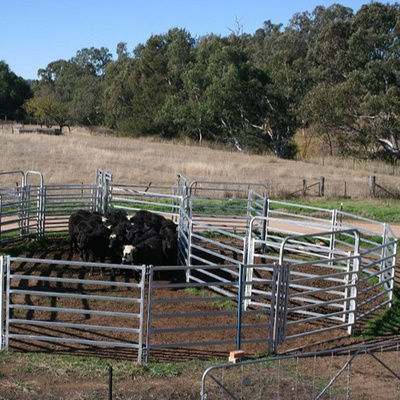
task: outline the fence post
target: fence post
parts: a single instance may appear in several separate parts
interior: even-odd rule
[[[0,351],[4,349],[4,348],[3,338],[5,337],[4,326],[4,321],[5,301],[4,287],[5,277],[5,269],[6,257],[8,256],[0,256]]]
[[[272,343],[269,341],[268,353],[276,353],[278,345],[283,343],[286,335],[287,309],[288,305],[289,284],[290,274],[290,264],[284,264],[283,259],[283,246],[282,244],[279,264],[274,263],[274,274],[275,290],[272,291],[274,299],[274,306],[271,302],[271,311],[273,312]]]
[[[109,364],[108,377],[108,390],[109,388],[108,399],[111,400],[112,400],[113,396],[112,394],[113,376],[113,369],[111,364]]]
[[[359,299],[358,298],[358,284],[360,276],[360,236],[358,231],[354,231],[355,237],[354,252],[353,256],[354,256],[352,265],[348,265],[348,277],[350,277],[351,282],[350,299],[349,304],[348,325],[347,332],[350,336],[355,333],[357,321],[357,312]]]
[[[20,236],[22,237],[27,233],[28,233],[29,208],[30,196],[31,192],[30,187],[26,186],[21,187],[20,191],[19,192],[19,220],[18,222],[20,230]]]
[[[243,264],[240,264],[239,267],[238,293],[237,319],[236,338],[236,350],[241,350],[241,336],[242,322],[243,300],[243,295],[244,289],[243,285],[244,279],[244,268]]]
[[[376,176],[370,176],[369,184],[370,188],[370,197],[374,198],[376,193]]]
[[[109,204],[110,190],[110,183],[109,179],[105,179],[102,196],[103,196],[103,200],[102,204],[103,210],[102,208],[103,215],[107,215],[108,211]]]
[[[304,178],[303,181],[303,186],[302,193],[303,191],[303,196],[306,196],[307,192],[307,182]]]
[[[322,176],[320,177],[319,186],[319,195],[320,197],[324,197],[324,188],[325,180],[324,176]]]
[[[2,212],[3,214],[2,209],[3,211],[2,202],[2,195],[0,195],[0,244],[1,246],[2,238]]]
[[[45,218],[46,214],[45,210],[46,200],[46,188],[45,186],[41,186],[38,190],[37,204],[36,227],[37,238],[42,238],[44,237],[45,229]]]

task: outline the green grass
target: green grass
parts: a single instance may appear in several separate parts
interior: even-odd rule
[[[54,233],[46,234],[46,237],[41,239],[24,242],[17,242],[11,245],[6,248],[0,248],[0,255],[9,255],[13,257],[17,257],[23,254],[27,254],[29,258],[29,254],[33,254],[38,251],[41,251],[53,245],[58,246],[60,245],[60,240],[67,240],[68,232],[58,232]]]
[[[0,366],[5,365],[12,366],[12,372],[24,374],[34,374],[44,372],[48,374],[50,379],[53,376],[59,378],[60,376],[80,378],[100,378],[108,375],[109,367],[112,366],[113,372],[113,377],[117,380],[132,378],[169,378],[179,376],[189,369],[194,370],[201,371],[210,365],[210,361],[197,361],[199,360],[181,362],[167,363],[152,362],[147,364],[143,363],[139,364],[131,361],[125,361],[110,359],[106,359],[95,357],[84,357],[65,355],[59,355],[39,353],[22,353],[11,351],[0,351]],[[7,373],[1,373],[0,379],[7,379]],[[221,360],[213,360],[212,364],[221,362]]]
[[[390,199],[365,199],[361,200],[343,199],[329,199],[319,198],[310,200],[279,200],[279,202],[290,204],[294,204],[295,206],[276,204],[271,204],[271,209],[278,209],[282,208],[294,214],[308,215],[321,214],[321,210],[312,210],[308,208],[302,208],[301,205],[324,209],[329,211],[334,209],[339,210],[362,217],[384,222],[400,222],[400,214],[398,210],[400,204],[400,200]],[[237,214],[246,210],[247,200],[208,199],[196,199],[193,206],[195,211],[200,213]],[[163,204],[159,199],[160,204],[148,205],[143,205],[143,208],[153,211],[171,211],[171,202]],[[118,202],[113,204],[113,206],[126,207],[132,207],[131,203]],[[141,206],[135,203],[136,208]]]
[[[16,257],[22,254],[27,254],[35,252],[37,249],[41,249],[50,243],[48,239],[39,239],[41,240],[37,240],[28,242],[20,243],[6,249],[0,250],[0,255],[9,255],[13,257]]]
[[[218,299],[212,302],[211,301],[211,305],[220,310],[237,310],[237,303],[231,300],[220,300]],[[190,287],[192,288],[186,288],[185,291],[188,294],[192,296],[201,297],[213,297],[215,294],[209,290],[205,289],[201,289],[194,287]]]
[[[192,296],[204,297],[208,297],[213,293],[206,289],[200,289],[196,287],[188,287],[190,288],[186,288],[185,291],[186,293]]]
[[[400,289],[395,286],[394,291],[392,307],[387,309],[386,311],[369,322],[366,325],[364,329],[361,333],[362,336],[371,337],[383,336],[390,335],[396,335],[400,334]]]
[[[235,301],[227,300],[218,300],[211,303],[216,308],[220,310],[227,310],[236,311],[238,307],[237,303],[233,302]]]
[[[113,201],[111,205],[111,212],[116,211],[120,209],[130,209],[133,207],[136,209],[142,210],[141,209],[154,212],[161,212],[159,213],[166,212],[168,213],[173,212],[177,212],[177,204],[169,200],[156,199],[156,202],[149,204],[140,204],[141,201],[147,201],[151,202],[151,194],[147,198],[143,199],[143,197],[137,199],[139,202],[137,203],[133,201]]]
[[[292,203],[331,210],[334,209],[366,218],[384,222],[391,222],[393,223],[400,222],[400,213],[398,212],[400,204],[400,200],[388,199],[383,200],[381,199],[368,199],[362,200],[340,199],[336,200],[332,199],[317,199],[319,200],[289,201]],[[296,213],[309,213],[311,210],[303,209],[295,209],[291,210]]]

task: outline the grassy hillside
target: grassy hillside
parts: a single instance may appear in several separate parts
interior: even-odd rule
[[[169,142],[153,139],[137,139],[92,135],[87,130],[75,128],[61,136],[25,133],[12,135],[10,127],[0,126],[0,136],[2,155],[0,159],[0,171],[23,170],[35,170],[44,173],[45,184],[93,182],[96,169],[101,168],[112,172],[115,182],[122,183],[164,184],[169,185],[174,183],[178,173],[184,174],[189,181],[198,180],[253,182],[266,184],[271,198],[288,198],[293,196],[302,196],[303,180],[309,186],[308,195],[314,199],[318,191],[316,184],[323,175],[325,179],[325,198],[336,199],[350,198],[360,200],[369,198],[369,177],[375,174],[377,183],[390,192],[397,195],[400,190],[399,185],[400,167],[378,163],[359,162],[354,160],[322,158],[305,162],[279,159],[271,155],[252,155],[184,143]],[[4,178],[0,174],[0,185]],[[384,191],[376,194],[386,195]]]

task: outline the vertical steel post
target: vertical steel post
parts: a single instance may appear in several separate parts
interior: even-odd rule
[[[0,256],[0,350],[3,350],[4,346],[3,340],[4,336],[4,314],[5,300],[4,302],[5,296],[4,290],[5,274],[5,267],[4,267],[6,256]]]
[[[5,288],[5,298],[4,302],[5,318],[5,330],[3,327],[4,335],[4,339],[3,348],[7,350],[8,350],[9,346],[9,328],[10,310],[9,312],[10,306],[10,277],[11,271],[10,264],[10,256],[8,256],[5,258],[7,262],[6,269],[3,273],[4,274],[5,272],[5,277],[1,279],[5,279],[5,285],[4,282]],[[3,266],[4,268],[4,263]]]
[[[36,218],[37,222],[36,225],[37,237],[39,238],[43,238],[45,233],[45,220],[46,212],[45,214],[46,194],[46,188],[45,186],[38,188],[37,209],[37,214]]]
[[[351,286],[350,295],[351,299],[349,302],[349,307],[348,322],[349,324],[347,330],[348,334],[351,335],[355,333],[357,319],[358,297],[358,286],[360,270],[360,234],[356,229],[354,232],[355,238],[354,253],[354,257],[352,270],[351,277]]]
[[[2,241],[2,208],[3,210],[2,203],[2,195],[0,195],[0,245]]]
[[[239,267],[238,292],[238,296],[237,315],[237,319],[236,340],[236,350],[241,350],[241,341],[242,319],[243,304],[244,280],[244,268],[243,264],[240,264]]]
[[[152,267],[151,266],[148,272],[146,265],[142,265],[141,273],[140,288],[141,292],[140,313],[140,317],[139,321],[140,329],[138,344],[139,349],[138,350],[138,362],[141,363],[143,355],[143,341],[144,321],[145,295],[146,283],[147,279],[150,274],[153,275]],[[149,286],[150,289],[150,283]]]
[[[147,364],[149,360],[150,346],[150,334],[151,324],[152,306],[152,302],[153,280],[153,268],[150,268],[148,275],[148,287],[147,308],[147,316],[146,337],[146,346],[145,353],[144,358],[145,356],[145,361]]]

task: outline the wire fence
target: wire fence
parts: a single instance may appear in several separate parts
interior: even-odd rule
[[[203,373],[201,395],[202,400],[233,399],[253,400],[258,399],[297,399],[301,400],[308,399],[364,399],[385,400],[398,399],[400,391],[400,339],[392,341],[350,348],[289,356],[283,356],[253,361],[245,361],[234,364],[226,364],[210,367]]]

